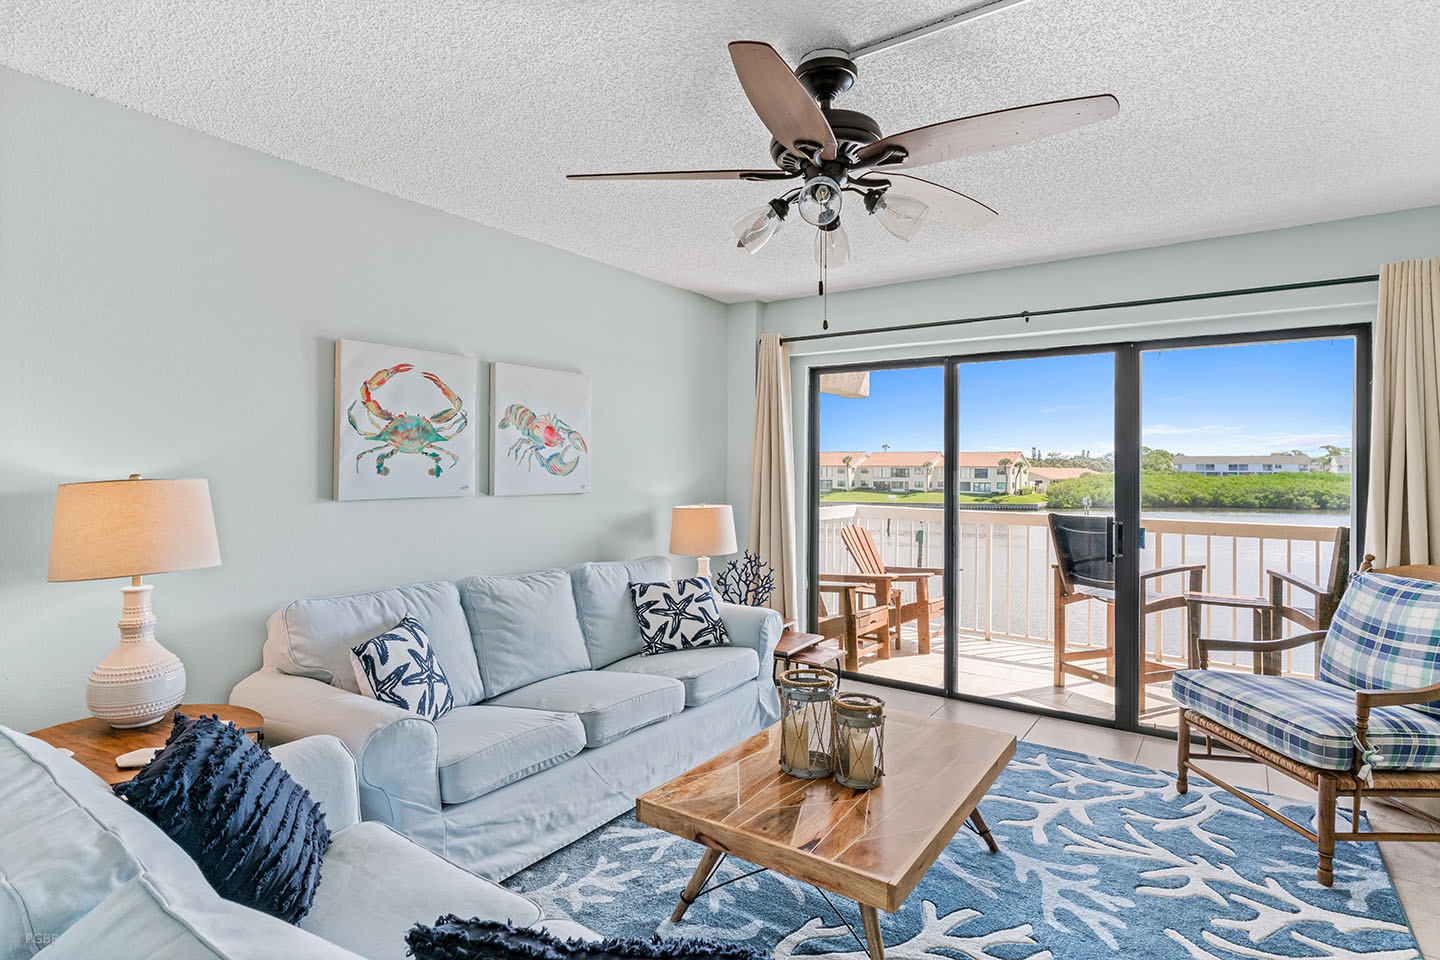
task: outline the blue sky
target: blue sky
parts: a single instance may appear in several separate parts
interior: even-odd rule
[[[1261,454],[1298,449],[1317,454],[1323,444],[1351,446],[1354,344],[1348,339],[1153,351],[1143,355],[1143,443],[1179,454]],[[1103,454],[1113,449],[1113,360],[1109,353],[970,363],[960,366],[960,446],[967,450],[1030,449],[1037,446],[1044,452]],[[870,398],[850,399],[821,394],[821,450],[879,450],[886,442],[895,450],[939,450],[943,448],[943,369],[938,367],[872,371]]]

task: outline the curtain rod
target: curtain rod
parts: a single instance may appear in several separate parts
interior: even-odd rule
[[[982,322],[1023,318],[1027,322],[1032,318],[1067,314],[1205,300],[1265,293],[1373,282],[1378,282],[1379,274],[1374,274],[1292,283],[1095,304],[1031,311],[1024,311],[956,319],[872,327],[853,330],[794,336],[780,338],[783,344],[876,334],[917,330]]]

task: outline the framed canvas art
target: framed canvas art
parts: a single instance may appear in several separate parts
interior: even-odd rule
[[[476,477],[477,425],[470,422],[477,408],[478,370],[475,358],[348,340],[336,341],[334,497],[339,500],[469,496],[473,493]]]
[[[492,492],[495,496],[582,493],[590,491],[591,380],[587,375],[497,362],[491,364],[492,435],[491,440]]]

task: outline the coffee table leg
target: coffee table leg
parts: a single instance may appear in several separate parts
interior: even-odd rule
[[[691,904],[695,901],[723,855],[720,851],[707,847],[693,875],[682,894],[680,901],[671,916],[671,923],[679,923]]]
[[[984,820],[977,807],[972,812],[969,817],[976,830],[985,842],[992,853],[999,852],[998,844]]]
[[[870,960],[884,960],[884,946],[877,912],[876,908],[863,904],[858,904],[862,920],[866,943],[866,947]]]

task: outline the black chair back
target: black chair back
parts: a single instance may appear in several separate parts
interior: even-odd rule
[[[1070,585],[1113,590],[1115,585],[1113,518],[1108,516],[1073,515],[1050,513],[1049,522],[1061,576]]]

